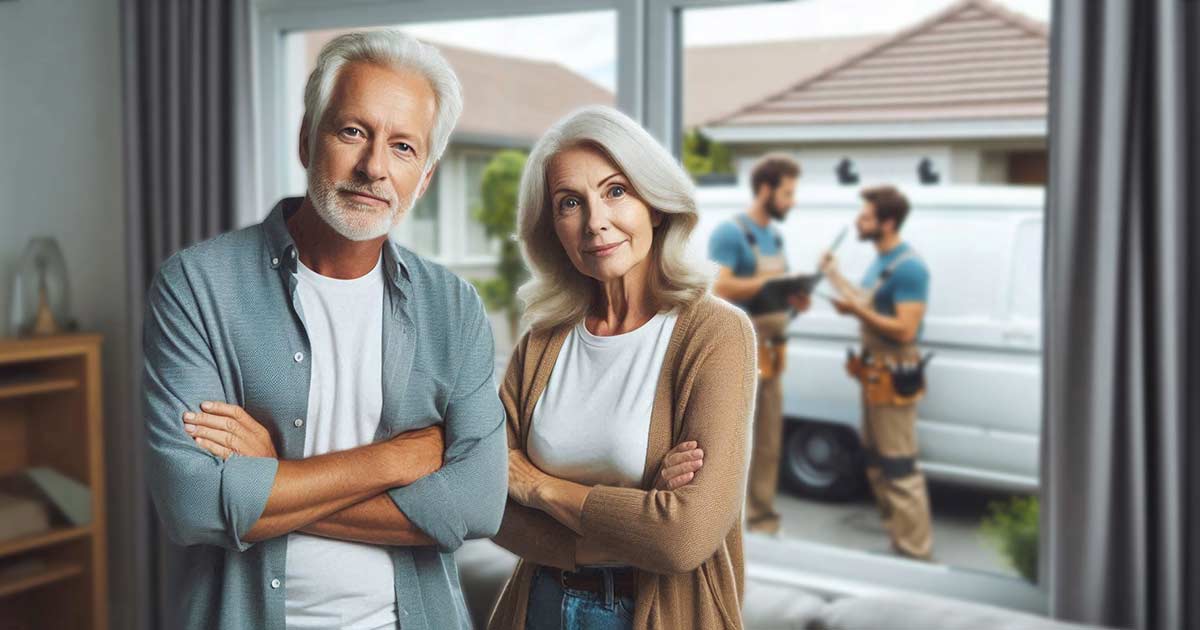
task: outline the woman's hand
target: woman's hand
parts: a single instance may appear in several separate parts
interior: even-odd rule
[[[669,451],[662,461],[660,474],[656,477],[655,490],[675,490],[691,482],[695,474],[703,465],[703,452],[696,441],[686,441],[678,445]]]
[[[509,495],[517,502],[528,507],[539,508],[537,501],[537,493],[550,477],[530,462],[526,455],[518,449],[509,449]]]
[[[265,427],[247,413],[239,406],[222,402],[205,402],[201,403],[202,412],[186,412],[183,417],[185,429],[198,445],[226,461],[233,453],[244,456],[278,458],[269,433]]]

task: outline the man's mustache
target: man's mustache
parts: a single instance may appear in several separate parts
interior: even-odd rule
[[[344,182],[337,185],[335,189],[339,191],[355,193],[367,195],[383,200],[389,204],[395,205],[395,200],[389,192],[385,191],[376,190],[369,186],[365,186],[349,182]]]

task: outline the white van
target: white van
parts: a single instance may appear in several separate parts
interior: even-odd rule
[[[928,478],[1031,494],[1038,488],[1038,458],[1041,423],[1041,309],[1044,194],[1042,188],[958,186],[904,188],[913,208],[901,232],[931,269],[930,294],[921,348],[936,353],[927,370],[928,393],[920,404],[918,427],[921,465]],[[837,314],[827,300],[814,296],[812,309],[792,321],[783,390],[786,434],[780,479],[803,496],[835,499],[856,494],[862,480],[859,386],[843,370],[847,348],[857,346],[857,321]],[[851,279],[860,279],[876,253],[871,243],[859,242],[852,224],[862,205],[857,187],[805,187],[802,180],[797,192],[797,204],[781,227],[791,271],[815,272],[816,260],[846,225],[851,229],[837,252],[842,271]],[[702,220],[691,243],[699,255],[706,256],[709,237],[716,224],[744,211],[750,197],[743,187],[700,188],[697,195]],[[816,293],[833,293],[832,286],[823,281]]]

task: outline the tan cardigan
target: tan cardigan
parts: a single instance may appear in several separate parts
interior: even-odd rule
[[[714,297],[706,296],[680,313],[665,355],[652,410],[642,489],[596,486],[589,493],[582,510],[583,535],[578,535],[546,514],[509,500],[495,541],[521,558],[488,623],[491,629],[523,629],[531,581],[538,564],[575,570],[576,543],[585,538],[618,562],[639,569],[634,628],[740,628],[744,578],[741,524],[748,456],[747,442],[756,382],[755,338],[750,322],[742,311]],[[525,450],[534,406],[546,385],[571,325],[526,334],[515,349],[499,394],[507,412],[509,446]],[[690,484],[671,492],[652,489],[663,457],[675,444],[694,439],[704,451],[704,464]]]

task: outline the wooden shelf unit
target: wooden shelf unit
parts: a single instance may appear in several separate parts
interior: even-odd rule
[[[0,625],[6,629],[45,628],[107,630],[108,617],[105,478],[102,417],[101,337],[93,334],[73,334],[34,339],[0,339],[0,477],[9,477],[32,467],[48,467],[90,488],[92,522],[77,526],[52,513],[51,530],[0,542]]]

